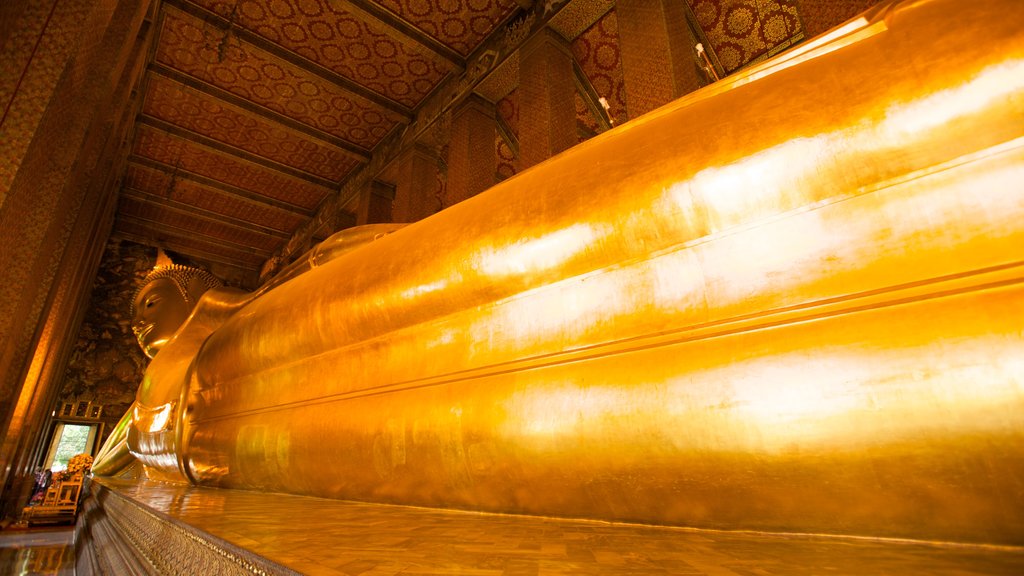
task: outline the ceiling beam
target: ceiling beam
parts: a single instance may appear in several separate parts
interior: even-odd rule
[[[220,247],[240,253],[267,259],[273,251],[264,250],[218,238],[196,231],[160,222],[143,217],[118,213],[115,219],[160,233],[184,238],[197,239],[206,244],[216,247]]]
[[[230,255],[203,250],[181,244],[173,240],[169,240],[152,238],[118,229],[115,227],[111,235],[140,244],[171,250],[194,258],[232,267],[247,271],[254,271],[258,272],[263,264],[250,263],[232,259]]]
[[[386,26],[391,28],[442,58],[446,60],[461,70],[466,67],[466,60],[461,54],[435,38],[427,34],[417,27],[375,2],[368,0],[346,0],[345,3],[375,19]]]
[[[204,176],[166,164],[162,162],[133,154],[129,158],[129,163],[139,166],[160,171],[173,177],[186,180],[211,188],[240,200],[268,207],[279,209],[308,219],[314,215],[313,211],[300,206],[265,196]]]
[[[218,99],[259,117],[269,122],[280,124],[302,134],[307,137],[320,141],[323,145],[335,147],[355,157],[361,162],[368,162],[370,155],[369,150],[269,109],[222,89],[162,64],[154,61],[150,64],[148,69],[150,73],[166,78],[190,88],[205,95]]]
[[[407,107],[373,91],[358,83],[280,46],[253,32],[213,12],[184,0],[164,0],[164,4],[171,6],[189,15],[213,25],[235,36],[239,39],[303,70],[363,98],[376,105],[399,115],[407,122],[412,120],[412,111]]]
[[[143,114],[138,117],[139,122],[178,138],[207,147],[245,162],[256,164],[268,169],[306,182],[324,188],[327,194],[337,188],[339,183],[301,170],[255,154],[151,116]]]
[[[156,206],[169,211],[206,221],[243,230],[249,232],[280,239],[286,239],[290,237],[289,232],[277,230],[247,221],[224,215],[134,188],[124,187],[121,193],[122,197],[130,198],[137,201]]]

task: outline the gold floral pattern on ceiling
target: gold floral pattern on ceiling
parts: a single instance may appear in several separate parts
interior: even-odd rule
[[[380,22],[361,18],[342,3],[323,0],[306,0],[302,2],[284,2],[277,0],[191,0],[196,4],[297,54],[410,108],[415,107],[447,74],[455,69],[453,65],[410,40],[401,41]]]
[[[801,40],[804,36],[797,0],[687,0],[702,30],[726,73],[730,73],[746,65],[767,58]]]
[[[156,237],[161,238],[161,246],[176,251],[196,250],[201,252],[218,254],[232,258],[235,262],[255,267],[261,265],[266,258],[257,253],[250,251],[234,249],[212,241],[206,241],[183,235],[175,235],[167,240],[163,240],[165,233],[155,233],[152,228],[141,223],[127,219],[120,219],[117,224],[117,231],[132,237],[145,238]]]
[[[331,83],[232,36],[229,32],[173,9],[166,8],[156,61],[285,116],[368,149],[372,148],[402,119],[398,114],[380,107]]]
[[[490,34],[499,23],[513,13],[518,7],[516,0],[377,0],[379,4],[462,55],[467,56]]]
[[[133,149],[134,154],[162,163],[170,167],[198,174],[218,181],[307,209],[313,209],[330,193],[328,189],[224,154],[145,125],[139,125]]]
[[[126,190],[134,190],[191,206],[213,213],[250,222],[256,225],[283,232],[290,232],[307,220],[302,215],[235,197],[225,192],[211,188],[185,178],[172,179],[171,174],[137,165],[128,165],[124,182]]]
[[[196,91],[167,78],[151,76],[143,109],[145,114],[260,156],[339,183],[359,162],[350,155],[336,148],[299,135],[279,125],[220,101],[205,97]]]
[[[195,234],[229,242],[241,246],[250,247],[269,252],[276,250],[283,243],[282,239],[269,236],[237,227],[229,227],[207,220],[196,218],[184,213],[168,210],[164,207],[130,196],[122,196],[119,201],[119,209],[122,214],[129,217],[138,217],[157,224],[169,226]]]

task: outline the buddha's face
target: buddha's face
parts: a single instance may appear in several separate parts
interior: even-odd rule
[[[140,345],[148,357],[152,358],[170,339],[189,316],[190,307],[178,289],[174,281],[168,278],[158,278],[148,283],[137,295],[134,302],[134,315],[132,319],[132,329]]]

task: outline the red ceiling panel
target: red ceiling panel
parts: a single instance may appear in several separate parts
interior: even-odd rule
[[[516,0],[378,0],[378,3],[464,56],[468,55],[493,31],[496,26],[515,11],[518,7]]]
[[[385,109],[314,74],[240,40],[231,33],[168,6],[165,11],[156,61],[293,119],[368,149],[376,145],[402,118],[398,113]]]
[[[175,178],[172,185],[172,177],[167,173],[137,165],[129,165],[124,182],[126,188],[140,191],[171,200],[209,212],[250,222],[255,225],[288,233],[294,232],[307,218],[298,214],[233,196],[223,191],[208,187],[184,178]]]
[[[143,223],[128,219],[119,219],[115,225],[114,231],[127,235],[130,239],[154,244],[172,250],[188,253],[198,253],[197,258],[202,259],[206,253],[219,256],[222,262],[235,263],[241,266],[253,269],[258,268],[265,259],[262,255],[244,250],[233,249],[215,241],[209,241],[192,236],[157,230]]]
[[[183,170],[194,173],[271,198],[309,209],[315,208],[332,190],[223,153],[169,134],[146,125],[138,125],[133,150],[134,154]]]
[[[158,76],[151,76],[144,106],[145,114],[249,152],[319,177],[339,182],[358,165],[358,161],[350,155],[335,147],[304,136],[251,113],[211,98],[169,79]]]
[[[386,26],[349,9],[344,3],[321,0],[307,0],[300,2],[284,2],[272,0],[242,0],[238,2],[223,0],[192,0],[197,4],[259,35],[320,65],[410,108],[416,106],[455,66],[409,39],[402,39]]]
[[[268,252],[278,249],[283,243],[283,239],[269,236],[248,230],[169,209],[157,203],[142,200],[129,196],[121,196],[119,203],[119,209],[125,216],[142,218],[155,223],[177,228],[200,235]]]
[[[741,67],[765,58],[790,45],[804,36],[797,0],[776,0],[769,2],[758,0],[687,0],[693,12],[726,73],[733,72]]]

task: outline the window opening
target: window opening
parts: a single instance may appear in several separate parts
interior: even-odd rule
[[[65,470],[71,457],[83,453],[91,454],[96,438],[99,425],[62,423],[58,422],[56,426],[45,466],[56,472]]]

